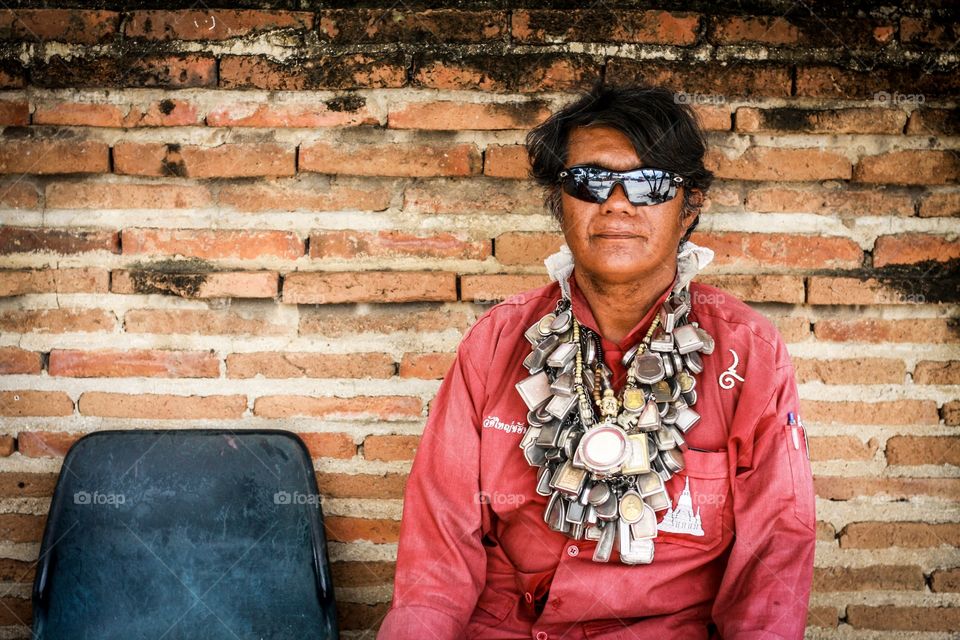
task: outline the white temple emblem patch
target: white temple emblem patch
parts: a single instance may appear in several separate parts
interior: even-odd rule
[[[702,528],[699,505],[695,515],[692,508],[692,500],[689,487],[689,476],[687,476],[683,490],[680,494],[676,508],[671,505],[661,522],[656,526],[659,531],[697,536],[704,536],[705,534]]]

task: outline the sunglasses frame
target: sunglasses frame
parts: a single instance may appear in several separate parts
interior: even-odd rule
[[[679,191],[679,187],[684,184],[684,178],[676,173],[658,168],[644,167],[622,172],[615,171],[588,164],[581,164],[572,166],[560,171],[558,175],[558,181],[561,185],[564,192],[582,201],[598,204],[605,202],[609,197],[618,183],[622,186],[629,201],[635,206],[651,206],[668,202],[676,197]],[[625,182],[628,179],[649,181],[646,174],[650,172],[655,172],[670,181],[666,196],[662,199],[651,199],[653,191],[649,192],[641,202],[634,202],[631,198]],[[614,180],[606,197],[601,199],[585,184],[589,175],[583,170],[589,170]],[[583,184],[583,189],[594,197],[591,199],[585,198],[580,194],[575,192],[577,183]]]

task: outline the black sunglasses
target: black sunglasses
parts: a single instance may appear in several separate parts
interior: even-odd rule
[[[636,206],[661,204],[674,198],[677,194],[678,188],[684,181],[683,177],[671,172],[654,168],[640,168],[624,172],[618,172],[591,165],[577,165],[560,171],[558,177],[564,192],[578,199],[593,203],[602,203],[608,198],[617,183],[621,183],[629,201]]]

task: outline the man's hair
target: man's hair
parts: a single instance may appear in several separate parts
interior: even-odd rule
[[[550,116],[526,135],[526,145],[531,167],[529,174],[545,191],[544,205],[562,225],[562,198],[557,176],[566,163],[570,130],[578,126],[603,125],[618,129],[631,141],[644,166],[658,168],[677,173],[685,178],[681,217],[696,213],[696,218],[680,240],[681,244],[688,239],[699,223],[701,206],[714,176],[704,165],[706,146],[703,131],[694,110],[684,102],[676,100],[674,94],[665,88],[636,85],[611,86],[597,82],[589,92]],[[692,193],[693,189],[699,190],[700,194]]]

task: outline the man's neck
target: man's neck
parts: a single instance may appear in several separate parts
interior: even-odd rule
[[[609,340],[618,343],[642,320],[652,306],[674,280],[676,273],[676,264],[668,269],[662,269],[639,280],[623,283],[613,283],[602,280],[578,268],[573,272],[577,284],[590,306],[601,334]]]

